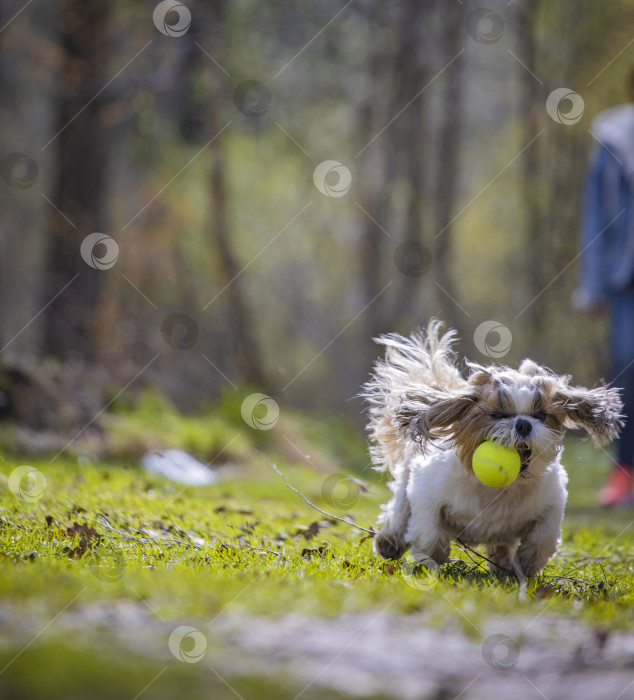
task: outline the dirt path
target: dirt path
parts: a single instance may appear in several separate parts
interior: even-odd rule
[[[516,699],[545,697],[549,699],[622,700],[634,697],[634,635],[611,636],[560,620],[542,619],[532,623],[514,619],[491,620],[482,637],[473,629],[473,639],[455,630],[426,629],[417,619],[378,614],[353,616],[329,620],[289,616],[274,623],[261,619],[226,622],[235,628],[227,634],[231,643],[270,669],[284,668],[301,683],[343,690],[354,697],[382,693],[401,698],[456,698],[511,698]]]
[[[621,633],[606,634],[577,623],[546,616],[537,619],[507,618],[490,619],[483,630],[469,629],[468,634],[456,629],[435,629],[425,626],[419,615],[393,617],[388,611],[329,619],[290,614],[278,620],[223,613],[211,620],[160,621],[144,604],[123,601],[80,606],[67,612],[56,622],[54,633],[74,638],[79,629],[85,642],[94,646],[96,651],[116,648],[122,653],[136,654],[179,664],[167,643],[175,629],[188,624],[207,645],[195,668],[201,673],[213,669],[228,680],[245,675],[269,676],[288,687],[290,696],[322,697],[333,689],[356,698],[380,695],[409,699],[531,699],[634,700],[634,635]],[[41,617],[3,605],[0,609],[0,626],[6,643],[9,629],[12,645],[27,641],[41,626]],[[187,642],[181,642],[187,655]]]

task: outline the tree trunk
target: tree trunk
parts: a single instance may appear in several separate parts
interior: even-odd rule
[[[64,0],[60,5],[61,28],[60,42],[64,53],[58,102],[57,129],[59,133],[46,148],[53,147],[57,150],[57,170],[52,201],[62,214],[53,211],[50,219],[48,249],[45,267],[44,304],[60,294],[45,310],[43,320],[44,331],[43,348],[46,353],[63,358],[78,356],[89,362],[94,361],[97,355],[96,342],[98,324],[97,303],[105,271],[89,267],[80,255],[81,242],[88,234],[102,231],[107,162],[109,149],[108,132],[103,120],[103,99],[95,96],[106,82],[108,61],[107,32],[110,4],[97,0]],[[93,252],[99,258],[103,253],[103,247]],[[59,293],[68,284],[68,288]]]
[[[462,79],[464,67],[464,61],[462,55],[446,70],[442,112],[442,120],[438,137],[437,170],[434,190],[435,210],[435,229],[433,245],[433,271],[438,293],[439,307],[448,326],[456,329],[460,337],[465,337],[464,324],[464,314],[451,299],[458,296],[450,270],[452,227],[451,221],[455,205],[457,190],[457,176],[459,151],[462,138],[463,116],[463,90]],[[446,30],[443,37],[443,51],[445,64],[458,54],[461,44],[461,32],[464,20],[462,6],[457,3],[446,3],[443,8],[443,24]]]
[[[433,14],[433,6],[428,2],[417,0],[408,0],[403,6],[400,19],[399,34],[399,50],[395,56],[392,109],[395,114],[413,100],[390,128],[393,144],[390,150],[395,164],[394,175],[404,178],[407,189],[407,200],[401,244],[422,245],[424,240],[422,214],[424,192],[423,183],[424,160],[427,154],[423,130],[425,94],[416,96],[429,80],[429,72],[426,65],[425,43],[422,31],[424,24]],[[411,272],[400,274],[392,308],[392,320],[404,322],[407,327],[421,322],[420,312],[417,306],[420,300],[419,294],[425,273],[419,265],[422,260],[418,257],[413,266],[404,266]]]
[[[543,203],[539,191],[541,164],[540,145],[538,141],[532,144],[522,155],[520,160],[521,168],[521,192],[524,208],[525,229],[524,234],[524,246],[527,253],[527,274],[526,285],[528,301],[534,300],[525,312],[526,317],[523,321],[527,335],[530,355],[534,355],[539,349],[544,328],[544,312],[543,299],[540,295],[546,282],[544,278],[547,240],[544,225]],[[537,110],[543,108],[540,98],[541,87],[535,77],[526,69],[520,67],[520,113],[522,117],[521,140],[522,144],[527,144],[538,135],[540,123]],[[536,44],[535,27],[539,4],[539,0],[530,0],[518,7],[518,29],[520,58],[532,73],[536,73]]]
[[[385,146],[381,143],[373,143],[362,157],[361,165],[365,174],[358,204],[361,210],[358,214],[361,222],[361,234],[359,242],[360,278],[365,305],[375,299],[371,313],[365,314],[366,337],[373,337],[381,333],[383,324],[385,300],[377,297],[386,282],[383,273],[383,260],[387,246],[393,244],[394,238],[388,231],[386,236],[385,224],[387,205],[387,181]],[[377,116],[384,111],[377,107],[377,100],[371,98],[363,107],[361,118],[362,127],[360,131],[364,135],[366,142],[374,136],[381,127]],[[378,66],[377,80],[381,81],[381,72]]]
[[[221,289],[226,286],[224,293],[231,323],[229,341],[232,355],[242,380],[246,384],[270,392],[269,384],[263,367],[260,350],[256,338],[255,326],[242,285],[241,269],[231,244],[231,228],[228,215],[228,199],[226,179],[227,163],[222,135],[214,139],[210,147],[211,159],[211,175],[210,180],[212,216],[212,232],[218,258],[218,280]],[[223,77],[215,73],[210,73],[209,103],[206,116],[209,131],[208,139],[217,135],[223,127],[220,106],[224,101]],[[217,2],[208,8],[212,26],[208,36],[213,36],[213,42],[208,45],[219,63],[223,63],[222,37],[224,33],[224,18],[226,7],[225,2]]]

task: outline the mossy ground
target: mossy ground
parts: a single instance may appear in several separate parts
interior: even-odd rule
[[[575,437],[568,439],[564,461],[570,473],[570,495],[561,550],[542,576],[530,582],[528,600],[519,603],[517,583],[493,576],[470,553],[454,547],[454,561],[442,567],[439,580],[412,580],[406,563],[385,563],[372,553],[371,539],[348,525],[319,514],[292,492],[251,445],[249,433],[241,433],[240,449],[245,461],[219,469],[220,482],[206,487],[187,487],[144,472],[131,463],[80,463],[63,458],[27,462],[47,479],[42,497],[33,502],[19,499],[8,487],[8,476],[24,461],[5,458],[0,467],[4,484],[0,496],[0,583],[2,630],[0,652],[0,697],[23,698],[76,697],[135,697],[160,672],[145,697],[232,697],[232,692],[215,676],[176,660],[168,651],[169,630],[185,624],[196,626],[227,614],[279,617],[288,613],[322,616],[387,609],[391,615],[417,615],[429,626],[453,626],[474,637],[482,621],[491,616],[544,614],[574,618],[602,628],[630,628],[634,622],[633,510],[601,511],[594,506],[594,495],[610,467],[607,455]],[[366,493],[315,470],[306,462],[292,463],[265,449],[265,453],[312,502],[338,517],[351,516],[358,525],[370,528],[389,493],[385,485],[373,479]],[[124,603],[140,607],[161,622],[160,657],[105,643],[108,620],[95,622],[87,611]],[[280,697],[281,687],[262,676],[244,675],[231,685],[243,696]],[[64,619],[74,619],[72,611],[87,613],[77,624],[63,625]]]

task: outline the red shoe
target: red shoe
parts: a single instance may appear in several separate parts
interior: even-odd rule
[[[597,500],[598,504],[605,507],[614,506],[626,506],[634,504],[634,496],[633,492],[634,478],[634,471],[619,464],[613,471],[606,485],[597,495]]]

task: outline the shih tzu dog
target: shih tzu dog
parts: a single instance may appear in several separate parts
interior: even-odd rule
[[[526,358],[517,371],[503,366],[483,366],[468,362],[469,376],[465,379],[455,365],[451,347],[456,335],[452,330],[442,335],[439,321],[433,320],[426,329],[406,338],[391,333],[376,340],[386,347],[385,358],[378,361],[363,394],[369,402],[371,452],[375,468],[391,472],[393,497],[379,519],[384,525],[373,541],[376,553],[387,559],[398,559],[411,547],[413,558],[419,562],[430,558],[439,565],[447,561],[452,539],[470,545],[484,544],[492,566],[530,577],[541,572],[558,548],[567,493],[567,474],[560,460],[566,428],[583,428],[598,446],[615,438],[623,424],[618,389],[601,386],[591,389],[569,386],[570,377],[557,375]],[[520,475],[510,484],[502,489],[484,485],[476,477],[471,466],[474,449],[487,439],[517,451],[521,460]]]

